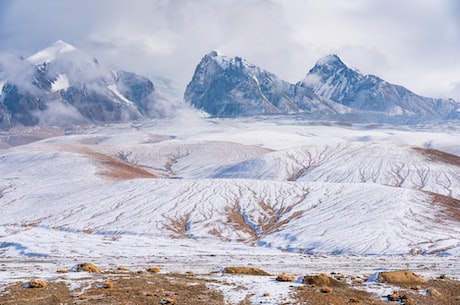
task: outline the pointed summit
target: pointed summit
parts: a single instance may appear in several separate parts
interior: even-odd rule
[[[329,54],[331,55],[327,55],[321,58],[317,61],[316,65],[345,65],[344,63],[338,55],[334,54]]]
[[[207,54],[205,55],[211,57],[223,56],[218,52],[220,51],[214,50],[212,51]]]
[[[351,66],[341,59],[338,55],[334,54],[330,54],[319,59],[309,73],[316,73],[320,72],[322,74],[334,74],[339,72],[345,69],[356,73],[357,74],[361,74],[359,70]]]
[[[33,63],[36,64],[40,64],[52,62],[54,60],[61,54],[71,52],[75,50],[76,50],[76,48],[70,44],[67,43],[62,41],[63,40],[58,40],[58,41],[54,43],[48,47],[42,50],[27,58],[28,61]]]

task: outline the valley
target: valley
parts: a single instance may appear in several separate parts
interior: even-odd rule
[[[0,137],[0,202],[2,213],[0,228],[0,281],[6,298],[10,285],[39,277],[53,283],[62,281],[74,290],[97,284],[100,279],[117,277],[116,266],[126,266],[132,272],[156,265],[166,277],[193,271],[196,281],[221,294],[223,304],[266,304],[295,303],[292,292],[300,286],[304,275],[324,272],[345,274],[345,278],[358,277],[366,278],[379,271],[408,269],[431,280],[443,275],[458,281],[460,246],[459,214],[460,132],[454,124],[405,126],[356,124],[299,120],[294,116],[223,119],[201,117],[193,110],[185,111],[173,118],[126,123],[62,128],[56,127],[32,127],[3,131]],[[274,276],[282,273],[293,274],[297,282],[292,284],[278,283],[271,278],[209,274],[230,266],[250,266],[261,268]],[[105,270],[100,276],[77,273],[56,274],[56,270],[65,269],[86,261],[93,262]],[[359,288],[382,300],[396,287],[371,282]],[[263,297],[264,290],[270,290],[270,297]]]

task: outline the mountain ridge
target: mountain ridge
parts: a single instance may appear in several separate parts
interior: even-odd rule
[[[115,122],[136,120],[144,118],[158,118],[168,116],[174,106],[158,93],[153,83],[147,78],[128,71],[112,71],[101,65],[97,59],[88,55],[69,44],[62,41],[57,42],[25,59],[18,60],[13,64],[20,68],[17,73],[25,72],[20,78],[14,75],[15,71],[1,74],[0,109],[0,127],[7,128],[17,125],[31,126],[38,125],[66,125],[90,123]],[[0,62],[0,71],[2,66]]]
[[[403,87],[389,83],[374,75],[365,75],[344,62],[338,55],[332,54],[319,59],[303,80],[293,84],[286,82],[275,75],[254,65],[239,57],[229,58],[214,51],[205,55],[197,66],[193,77],[184,94],[185,101],[215,117],[228,117],[275,114],[301,114],[309,118],[325,118],[383,122],[392,123],[418,123],[422,121],[434,121],[456,119],[460,118],[460,104],[452,99],[439,99],[422,97]]]

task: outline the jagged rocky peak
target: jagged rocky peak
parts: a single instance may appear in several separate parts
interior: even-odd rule
[[[184,96],[185,101],[199,109],[203,110],[213,116],[224,117],[276,114],[291,114],[303,112],[311,112],[320,108],[327,113],[336,111],[330,108],[332,104],[319,104],[319,98],[315,96],[311,89],[291,84],[279,78],[275,75],[250,63],[241,57],[228,58],[214,51],[205,55],[196,68],[192,81],[188,84]]]
[[[389,83],[374,75],[364,75],[357,69],[348,64],[335,54],[328,55],[320,59],[308,73],[304,80],[294,85],[280,79],[273,74],[249,63],[240,57],[229,58],[222,55],[215,50],[204,56],[196,68],[192,81],[188,84],[184,97],[187,102],[213,116],[229,117],[268,114],[289,114],[300,113],[307,114],[312,118],[328,118],[349,119],[368,122],[411,123],[460,118],[460,104],[452,100],[437,99],[421,97],[403,87]]]
[[[364,77],[358,70],[345,63],[337,54],[330,54],[318,60],[315,65],[308,73],[302,82],[305,86],[310,87],[318,94],[324,97],[335,100],[339,97],[333,95],[338,93],[333,89],[339,89],[339,91],[346,91],[349,87],[353,85]],[[339,92],[338,95],[343,94],[343,92]]]
[[[315,94],[346,106],[360,112],[367,112],[366,115],[374,120],[381,120],[393,122],[416,122],[422,120],[436,120],[449,119],[458,117],[457,111],[459,104],[452,100],[447,100],[428,98],[420,96],[403,87],[389,83],[374,75],[364,75],[356,69],[347,64],[336,55],[329,55],[320,59],[316,64],[308,73],[302,83],[303,86],[311,88]],[[377,119],[374,114],[379,114]]]
[[[240,57],[235,57],[231,58],[221,55],[216,51],[212,51],[204,56],[196,68],[192,80],[187,87],[184,96],[185,101],[199,109],[203,110],[213,116],[224,117],[246,116],[251,115],[280,113],[283,107],[289,108],[293,111],[298,111],[298,109],[287,96],[283,95],[283,91],[287,91],[288,84],[279,79],[274,75],[249,63]]]
[[[200,63],[198,67],[202,68],[208,65],[217,65],[219,69],[226,70],[230,69],[231,70],[241,70],[245,69],[256,70],[261,70],[256,66],[251,64],[244,59],[237,56],[232,58],[222,55],[218,50],[213,50],[204,56]]]

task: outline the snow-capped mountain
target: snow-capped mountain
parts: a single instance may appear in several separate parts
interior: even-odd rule
[[[437,119],[456,119],[460,118],[460,104],[451,99],[438,99],[422,97],[401,86],[391,84],[376,76],[370,75],[364,75],[356,69],[349,66],[345,63],[336,55],[328,55],[317,62],[315,66],[311,69],[303,81],[303,85],[311,89],[318,95],[359,111],[367,111],[374,112],[391,117],[399,117],[403,120],[410,120],[414,121],[422,119],[436,120]]]
[[[273,74],[249,63],[240,57],[230,58],[221,55],[215,50],[203,57],[196,69],[192,80],[188,85],[185,92],[185,101],[190,103],[194,106],[205,111],[213,116],[222,117],[230,117],[266,114],[295,114],[303,112],[315,112],[323,114],[344,112],[347,108],[317,96],[309,87],[294,85],[280,79]]]
[[[24,60],[19,60],[15,62],[16,69],[3,69],[0,62],[0,68],[3,72],[0,76],[1,85],[0,100],[0,126],[9,127],[18,124],[29,126],[39,124],[67,124],[89,122],[126,121],[147,117],[162,117],[169,111],[167,101],[156,92],[154,85],[149,79],[131,72],[119,71],[113,72],[99,64],[98,60],[83,53],[71,45],[64,42],[59,41]],[[22,73],[21,78],[15,73]]]
[[[349,67],[336,55],[330,55],[320,59],[307,75],[303,81],[293,84],[283,81],[271,73],[249,63],[240,57],[230,58],[212,52],[204,56],[198,65],[192,80],[187,87],[184,97],[186,101],[216,117],[229,117],[274,114],[302,114],[310,118],[325,118],[396,123],[411,123],[423,121],[435,121],[460,118],[460,103],[450,99],[437,99],[421,97],[403,87],[391,84],[375,76],[362,74],[356,69]]]

